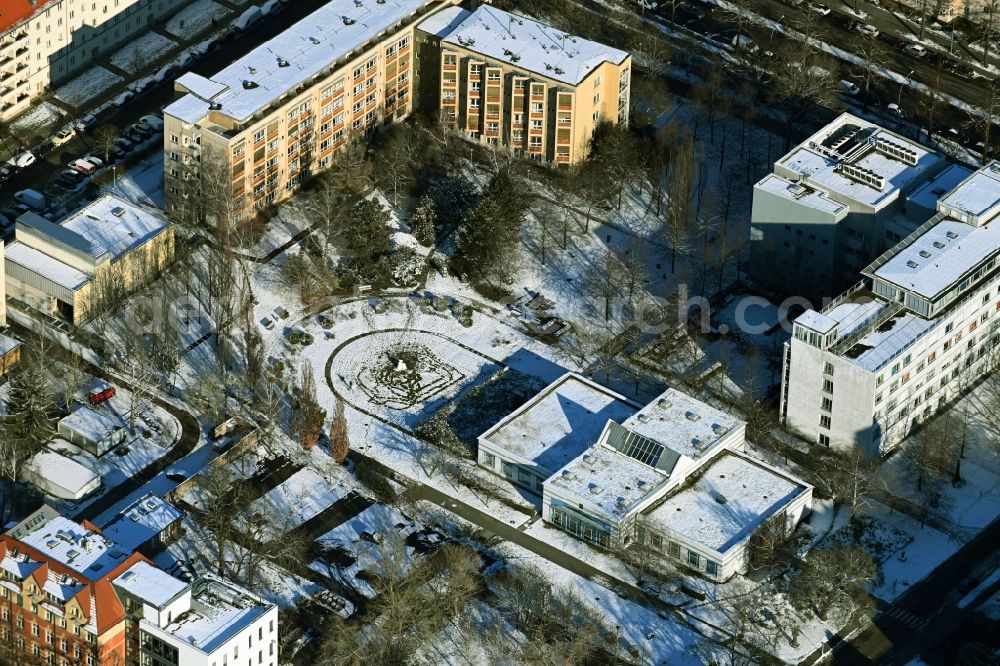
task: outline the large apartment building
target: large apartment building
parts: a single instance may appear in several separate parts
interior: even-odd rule
[[[455,6],[422,23],[418,28],[439,50],[439,72],[421,71],[421,78],[432,76],[437,85],[437,102],[440,121],[463,132],[468,138],[489,145],[503,145],[537,160],[565,165],[581,162],[588,155],[590,139],[599,122],[624,123],[628,122],[632,59],[628,53],[565,32],[521,16],[484,5],[471,12]]]
[[[177,90],[185,95],[164,109],[166,212],[182,218],[204,216],[202,191],[231,187],[232,213],[237,218],[290,195],[305,177],[329,166],[333,152],[355,137],[362,137],[385,122],[405,118],[413,109],[414,29],[420,19],[451,4],[450,0],[334,0],[209,78],[188,72],[176,80]]]
[[[905,237],[932,215],[938,196],[956,185],[971,172],[960,166],[948,167],[945,157],[909,139],[846,112],[775,162],[773,172],[754,185],[751,218],[751,274],[762,287],[784,294],[793,284],[797,295],[815,300],[835,295],[856,282],[859,270]]]
[[[785,344],[780,413],[783,422],[812,441],[839,447],[859,446],[875,455],[892,450],[915,423],[933,413],[991,367],[1000,307],[1000,163],[994,162],[973,173],[938,197],[932,217],[863,270],[863,280],[820,311],[809,310],[794,320],[792,339]]]
[[[746,424],[686,394],[670,388],[644,407],[577,374],[564,375],[478,438],[478,463],[531,493],[540,494],[543,520],[596,546],[618,552],[633,551],[668,570],[680,565],[719,582],[747,570],[751,563],[751,542],[766,525],[785,535],[791,532],[811,507],[812,487],[791,475],[744,454]]]
[[[0,121],[5,121],[27,110],[30,104],[48,87],[70,77],[125,42],[146,31],[155,23],[173,14],[192,0],[3,0],[0,4]]]

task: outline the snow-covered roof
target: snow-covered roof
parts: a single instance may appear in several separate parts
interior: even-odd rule
[[[913,141],[848,113],[844,113],[777,161],[777,165],[805,178],[808,186],[824,188],[835,199],[879,210],[898,198],[901,192],[907,192],[937,170],[945,161],[944,156],[928,149]],[[848,164],[853,170],[873,174],[884,179],[884,188],[878,188],[850,177],[840,167]]]
[[[157,608],[161,608],[179,596],[189,587],[187,583],[176,578],[145,561],[139,561],[112,581],[115,586]]]
[[[47,558],[61,563],[90,580],[97,580],[108,574],[128,557],[128,553],[102,535],[62,516],[56,516],[22,537],[20,541],[36,549]]]
[[[974,173],[952,189],[949,193],[939,200],[939,209],[954,217],[978,224],[988,221],[1000,212],[1000,163],[992,162]],[[963,215],[970,216],[975,219],[966,220]]]
[[[0,334],[0,356],[6,355],[21,345],[21,342],[15,338]]]
[[[953,164],[929,180],[908,196],[908,201],[923,208],[931,211],[935,210],[938,202],[943,196],[952,190],[974,172],[970,169],[960,164]]]
[[[855,364],[871,372],[877,371],[915,342],[918,338],[935,325],[938,320],[922,318],[904,310],[894,318],[869,331],[842,354]]]
[[[100,442],[106,439],[122,428],[122,426],[109,417],[82,404],[74,412],[60,420],[59,425],[84,437],[88,440],[94,442]]]
[[[488,5],[481,5],[441,41],[481,54],[486,58],[510,64],[549,79],[572,85],[578,84],[605,61],[620,65],[628,56],[627,52],[576,36],[519,15],[512,14]]]
[[[869,298],[871,300],[841,303],[824,313],[829,318],[838,323],[838,340],[854,333],[876,317],[881,310],[888,304],[880,298]]]
[[[755,188],[774,194],[808,207],[834,215],[838,215],[847,211],[848,207],[829,198],[826,192],[795,183],[775,174],[768,174],[756,184]]]
[[[113,521],[103,528],[103,534],[128,550],[133,550],[157,536],[172,524],[183,517],[183,513],[175,506],[153,493],[148,493],[121,511]]]
[[[626,428],[639,435],[646,437],[676,453],[696,460],[729,433],[744,429],[744,423],[705,403],[675,389],[670,388],[621,424]]]
[[[636,413],[639,407],[626,398],[575,373],[568,373],[551,384],[514,412],[481,436],[486,441],[527,461],[533,462],[550,473],[574,459],[595,443],[608,421],[621,422]]]
[[[189,123],[199,122],[209,111],[209,100],[221,106],[217,111],[240,122],[245,121],[303,83],[315,76],[366,42],[378,36],[431,3],[431,0],[333,0],[268,41],[255,48],[216,74],[192,85],[202,92],[211,94],[211,98],[201,98],[192,92],[167,107],[163,112]],[[243,85],[245,81],[257,84],[249,89]]]
[[[174,618],[173,622],[161,629],[205,654],[211,654],[240,634],[275,606],[262,600],[239,586],[211,575],[207,575],[193,582],[191,609]]]
[[[5,259],[8,264],[15,264],[44,278],[70,291],[77,291],[90,281],[91,276],[75,268],[18,241],[6,245],[5,254]]]
[[[670,473],[644,463],[605,444],[600,444],[590,448],[582,455],[570,462],[544,482],[547,493],[554,488],[559,496],[571,498],[574,503],[587,507],[590,513],[602,516],[616,523],[628,515],[639,502],[650,498],[670,481]]]
[[[931,300],[955,284],[962,276],[988,258],[1000,251],[1000,220],[994,220],[979,227],[948,219],[940,221],[901,249],[897,245],[896,254],[884,264],[874,271],[874,277]]]
[[[70,492],[75,496],[79,495],[90,486],[99,480],[99,476],[92,470],[70,458],[53,451],[43,450],[30,459],[26,471],[38,479],[46,479]]]
[[[775,469],[753,460],[727,451],[715,458],[694,483],[671,495],[647,514],[648,518],[690,541],[722,554],[744,541],[767,520],[803,494],[810,491],[810,487]]]
[[[797,317],[794,321],[795,323],[806,327],[821,334],[825,334],[831,330],[837,325],[837,321],[832,318],[814,310],[807,310]]]
[[[170,226],[169,222],[155,210],[135,205],[114,195],[106,194],[70,214],[59,223],[63,228],[75,232],[90,242],[98,256],[106,253],[115,261],[158,235]]]
[[[448,34],[472,13],[458,5],[448,7],[424,20],[417,25],[418,29],[426,33],[439,37],[444,37]]]

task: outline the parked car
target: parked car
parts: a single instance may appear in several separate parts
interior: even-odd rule
[[[869,37],[873,38],[879,36],[879,30],[874,26],[870,24],[866,23],[857,23],[855,26],[855,30]]]
[[[855,96],[859,95],[861,91],[857,85],[852,82],[845,80],[840,80],[838,83],[838,91],[846,95]]]
[[[76,130],[72,128],[68,127],[61,130],[54,135],[52,139],[54,146],[60,146],[66,144],[74,138],[76,134]]]
[[[923,45],[914,43],[907,43],[903,48],[904,51],[909,54],[916,57],[925,57],[927,54],[927,49]]]
[[[22,169],[28,167],[36,161],[35,155],[30,151],[25,151],[8,160],[8,164],[18,169]]]
[[[113,106],[118,107],[118,108],[122,107],[134,98],[135,94],[130,91],[125,91],[120,95],[112,102]]]
[[[121,148],[117,146],[113,146],[108,153],[110,163],[120,162],[126,155],[126,151]]]
[[[828,16],[831,12],[831,8],[824,4],[820,3],[810,2],[809,9],[823,16]]]
[[[280,2],[280,0],[269,0],[261,6],[261,12],[263,16],[269,16],[277,14],[283,10],[283,6]]]
[[[168,472],[164,475],[168,480],[173,481],[177,483],[181,483],[187,480],[188,477],[184,474],[179,472]]]
[[[25,189],[15,193],[14,199],[22,204],[27,206],[37,211],[43,211],[46,207],[46,199],[44,195],[37,191],[32,189]]]
[[[163,67],[154,74],[151,78],[157,83],[162,83],[177,73],[177,67],[171,64]]]
[[[149,125],[155,130],[162,131],[164,125],[162,117],[154,115],[144,115],[139,118],[139,123],[145,123]]]
[[[107,386],[107,387],[95,390],[88,395],[88,399],[91,405],[98,405],[102,404],[116,395],[116,389],[112,386]]]
[[[5,166],[0,166],[0,183],[8,179],[12,173],[11,169]]]
[[[126,137],[120,137],[114,141],[114,145],[126,152],[130,151],[135,147],[134,142]]]
[[[89,155],[82,158],[82,160],[89,163],[93,165],[98,169],[104,166],[104,162],[99,158],[95,156]]]
[[[252,6],[241,14],[234,22],[233,25],[238,31],[244,31],[261,20],[263,16],[260,7]]]
[[[130,127],[125,129],[122,133],[122,137],[137,145],[145,141],[145,136],[140,133],[132,127]]]
[[[891,103],[887,105],[886,110],[887,113],[899,119],[905,119],[905,114],[901,108],[895,103]]]
[[[58,180],[66,183],[71,186],[74,186],[86,177],[85,174],[73,169],[66,169],[59,174]]]
[[[144,137],[149,137],[157,133],[157,131],[154,127],[147,123],[141,121],[136,123],[132,127]]]
[[[78,159],[69,163],[69,168],[82,174],[90,175],[96,172],[98,168],[94,163],[86,159]]]

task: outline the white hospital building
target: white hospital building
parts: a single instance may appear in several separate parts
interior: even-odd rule
[[[754,185],[751,218],[751,248],[750,273],[760,286],[783,293],[792,285],[799,295],[812,299],[834,296],[857,281],[858,272],[887,249],[895,245],[933,215],[937,199],[964,179],[971,171],[962,166],[949,166],[943,155],[904,137],[846,112],[775,162],[773,172]]]
[[[714,580],[724,580],[749,568],[751,539],[764,527],[778,526],[779,531],[789,535],[811,506],[812,487],[791,475],[744,454],[745,423],[672,388],[644,407],[583,377],[571,373],[563,376],[479,438],[478,463],[526,489],[542,493],[542,516],[545,521],[591,543],[613,551],[641,548],[664,560],[697,571]]]
[[[792,339],[785,344],[780,412],[783,423],[810,440],[838,447],[858,445],[876,455],[892,450],[915,423],[933,413],[989,368],[1000,309],[998,258],[1000,254],[1000,164],[992,162],[941,193],[928,220],[861,271],[864,279],[820,311],[808,310],[794,321]]]

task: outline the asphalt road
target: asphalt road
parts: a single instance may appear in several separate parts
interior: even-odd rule
[[[255,24],[245,31],[237,33],[190,66],[189,70],[202,75],[212,75],[265,41],[285,30],[297,21],[325,4],[327,0],[297,0],[292,3],[282,5],[285,10]],[[14,174],[0,186],[0,208],[13,202],[13,193],[29,187],[42,191],[49,189],[50,182],[73,160],[96,151],[91,131],[79,134],[72,141],[57,148],[27,168]],[[98,125],[111,124],[122,129],[135,122],[143,115],[158,113],[174,99],[173,78],[181,75],[185,70],[179,70],[173,76],[138,95],[120,108],[110,107],[100,115]],[[109,91],[106,99],[118,94],[120,90]],[[87,115],[88,111],[81,111],[79,117]],[[131,155],[126,158],[126,164],[131,161]]]

